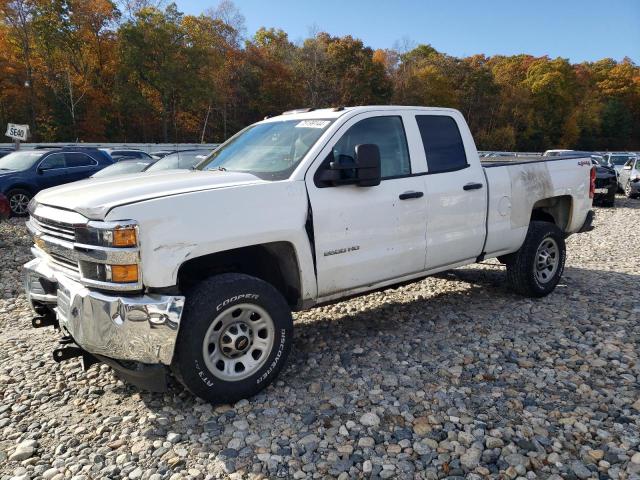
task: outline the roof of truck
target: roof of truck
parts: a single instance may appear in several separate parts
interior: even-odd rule
[[[338,118],[348,113],[359,113],[363,112],[391,110],[395,111],[400,110],[412,110],[457,112],[457,110],[449,108],[439,107],[409,106],[381,105],[370,105],[368,106],[338,107],[311,109],[298,109],[289,111],[277,116],[264,118],[268,121],[297,120],[312,119],[333,119]]]

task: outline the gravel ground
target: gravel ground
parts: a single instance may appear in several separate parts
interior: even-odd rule
[[[640,478],[640,317],[638,261],[640,202],[617,198],[617,209],[597,209],[596,231],[569,238],[567,267],[561,285],[547,298],[532,301],[512,294],[504,283],[504,269],[492,261],[297,315],[296,340],[290,363],[277,382],[255,398],[213,408],[174,385],[167,394],[146,394],[117,380],[107,367],[94,366],[85,374],[75,360],[58,366],[50,357],[58,335],[51,329],[33,330],[20,283],[20,266],[29,259],[29,239],[21,220],[0,224],[0,398],[0,478],[90,479],[103,477],[136,479],[219,478],[471,478]]]

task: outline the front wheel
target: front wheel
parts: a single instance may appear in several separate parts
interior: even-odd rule
[[[31,193],[29,191],[22,189],[15,189],[10,191],[6,195],[8,200],[12,215],[17,216],[23,216],[27,215],[28,211],[28,205],[32,197]]]
[[[561,278],[564,268],[566,257],[566,248],[563,233],[556,225],[548,222],[533,221],[530,225],[524,242],[520,249],[511,256],[506,264],[507,270],[507,278],[514,290],[523,295],[531,297],[544,297],[553,291]]]
[[[633,198],[634,198],[635,195],[633,193],[630,180],[625,184],[624,192],[625,196],[630,199]]]
[[[172,367],[174,374],[187,389],[205,400],[215,403],[229,403],[255,395],[273,381],[284,366],[292,344],[293,323],[290,309],[282,295],[271,285],[257,278],[242,274],[229,273],[215,276],[201,282],[187,295]]]

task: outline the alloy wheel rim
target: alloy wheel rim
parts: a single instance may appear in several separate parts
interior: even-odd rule
[[[216,316],[206,332],[203,343],[203,356],[207,367],[212,374],[219,379],[226,381],[237,381],[242,380],[256,373],[265,364],[274,345],[275,329],[273,320],[266,310],[254,304],[238,304],[224,310]]]
[[[27,212],[27,208],[29,203],[29,199],[26,194],[19,193],[11,196],[10,201],[10,207],[12,211],[16,214],[23,214]]]
[[[535,268],[535,275],[539,283],[548,283],[554,276],[558,268],[560,257],[560,251],[557,242],[552,238],[548,237],[543,240],[539,246],[536,253]]]
[[[625,186],[625,194],[628,198],[630,195],[631,190],[630,186],[630,182],[627,182]]]

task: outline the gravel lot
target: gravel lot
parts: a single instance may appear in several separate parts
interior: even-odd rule
[[[32,330],[29,311],[21,289],[21,265],[29,259],[30,240],[20,219],[0,224],[0,474],[0,478],[90,479],[103,477],[136,479],[193,478],[443,478],[640,478],[640,277],[638,273],[640,202],[617,197],[617,209],[597,209],[596,231],[569,238],[567,267],[561,285],[547,298],[532,301],[512,294],[504,283],[504,269],[494,261],[442,274],[411,285],[372,294],[297,315],[296,339],[289,365],[276,383],[255,398],[215,408],[198,400],[174,385],[167,394],[148,394],[122,383],[105,367],[94,366],[85,374],[76,360],[58,366],[50,356],[59,336],[51,329]]]

